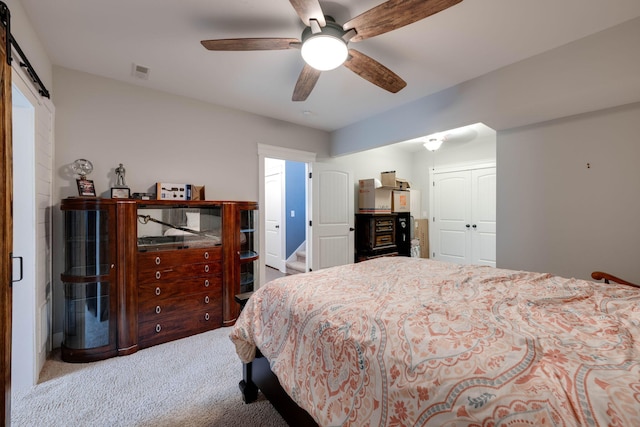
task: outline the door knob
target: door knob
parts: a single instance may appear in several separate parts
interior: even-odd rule
[[[466,228],[470,228],[470,224],[466,224],[465,226]]]
[[[278,229],[279,229],[279,225],[275,225],[275,228]]]
[[[474,225],[472,226],[474,229],[478,227],[477,226],[476,224],[472,224]]]

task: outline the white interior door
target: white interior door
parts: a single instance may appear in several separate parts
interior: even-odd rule
[[[265,233],[266,247],[265,264],[280,271],[285,272],[285,261],[283,258],[283,236],[285,236],[284,223],[282,216],[283,210],[283,192],[284,160],[267,158],[265,162]]]
[[[494,267],[496,266],[496,168],[479,169],[472,170],[471,178],[472,186],[472,201],[471,205],[472,217],[472,258],[471,262],[475,264],[488,265]]]
[[[437,173],[434,177],[434,210],[431,227],[432,233],[432,257],[437,260],[464,264],[468,264],[471,259],[471,235],[470,230],[471,224],[471,208],[469,203],[471,187],[468,171],[457,171],[459,172]]]
[[[353,176],[350,172],[338,170],[334,166],[320,163],[314,163],[312,171],[312,256],[312,270],[347,264],[354,262],[354,189]]]
[[[12,339],[12,394],[20,394],[36,384],[39,371],[37,358],[36,339],[38,335],[36,308],[36,271],[35,262],[36,258],[35,175],[35,110],[33,105],[37,102],[27,90],[22,90],[14,84],[12,93],[13,109],[13,169],[14,173],[13,204],[13,254],[23,258],[23,279],[13,284]]]

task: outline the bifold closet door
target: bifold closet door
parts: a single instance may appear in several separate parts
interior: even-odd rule
[[[434,183],[433,212],[431,228],[432,237],[431,242],[433,249],[431,255],[433,259],[461,264],[478,264],[495,266],[496,195],[496,168],[483,168],[479,169],[439,173],[434,174]]]

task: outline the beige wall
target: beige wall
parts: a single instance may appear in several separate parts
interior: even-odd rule
[[[640,159],[640,102],[629,105],[547,122],[498,133],[497,156],[498,172],[497,191],[498,209],[497,254],[498,266],[510,268],[554,273],[570,277],[589,278],[592,271],[601,270],[618,275],[636,283],[640,283],[640,170],[637,163]]]
[[[60,67],[54,67],[54,102],[56,106],[56,185],[59,198],[77,195],[75,179],[66,167],[78,158],[87,158],[94,164],[94,171],[89,177],[94,180],[98,193],[106,193],[115,182],[114,170],[121,162],[126,167],[126,182],[134,192],[145,192],[158,181],[206,185],[206,199],[258,200],[257,143],[280,146],[314,152],[321,156],[328,155],[329,137],[325,132],[201,102]]]
[[[379,115],[368,118],[333,132],[331,154],[342,155],[480,122],[498,131],[640,101],[640,50],[637,42],[640,38],[640,17],[568,44],[507,66]]]

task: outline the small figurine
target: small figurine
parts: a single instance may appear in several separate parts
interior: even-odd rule
[[[125,175],[126,171],[122,163],[120,163],[118,168],[115,169],[116,177],[117,175],[116,186],[119,187],[127,187],[125,180]]]

